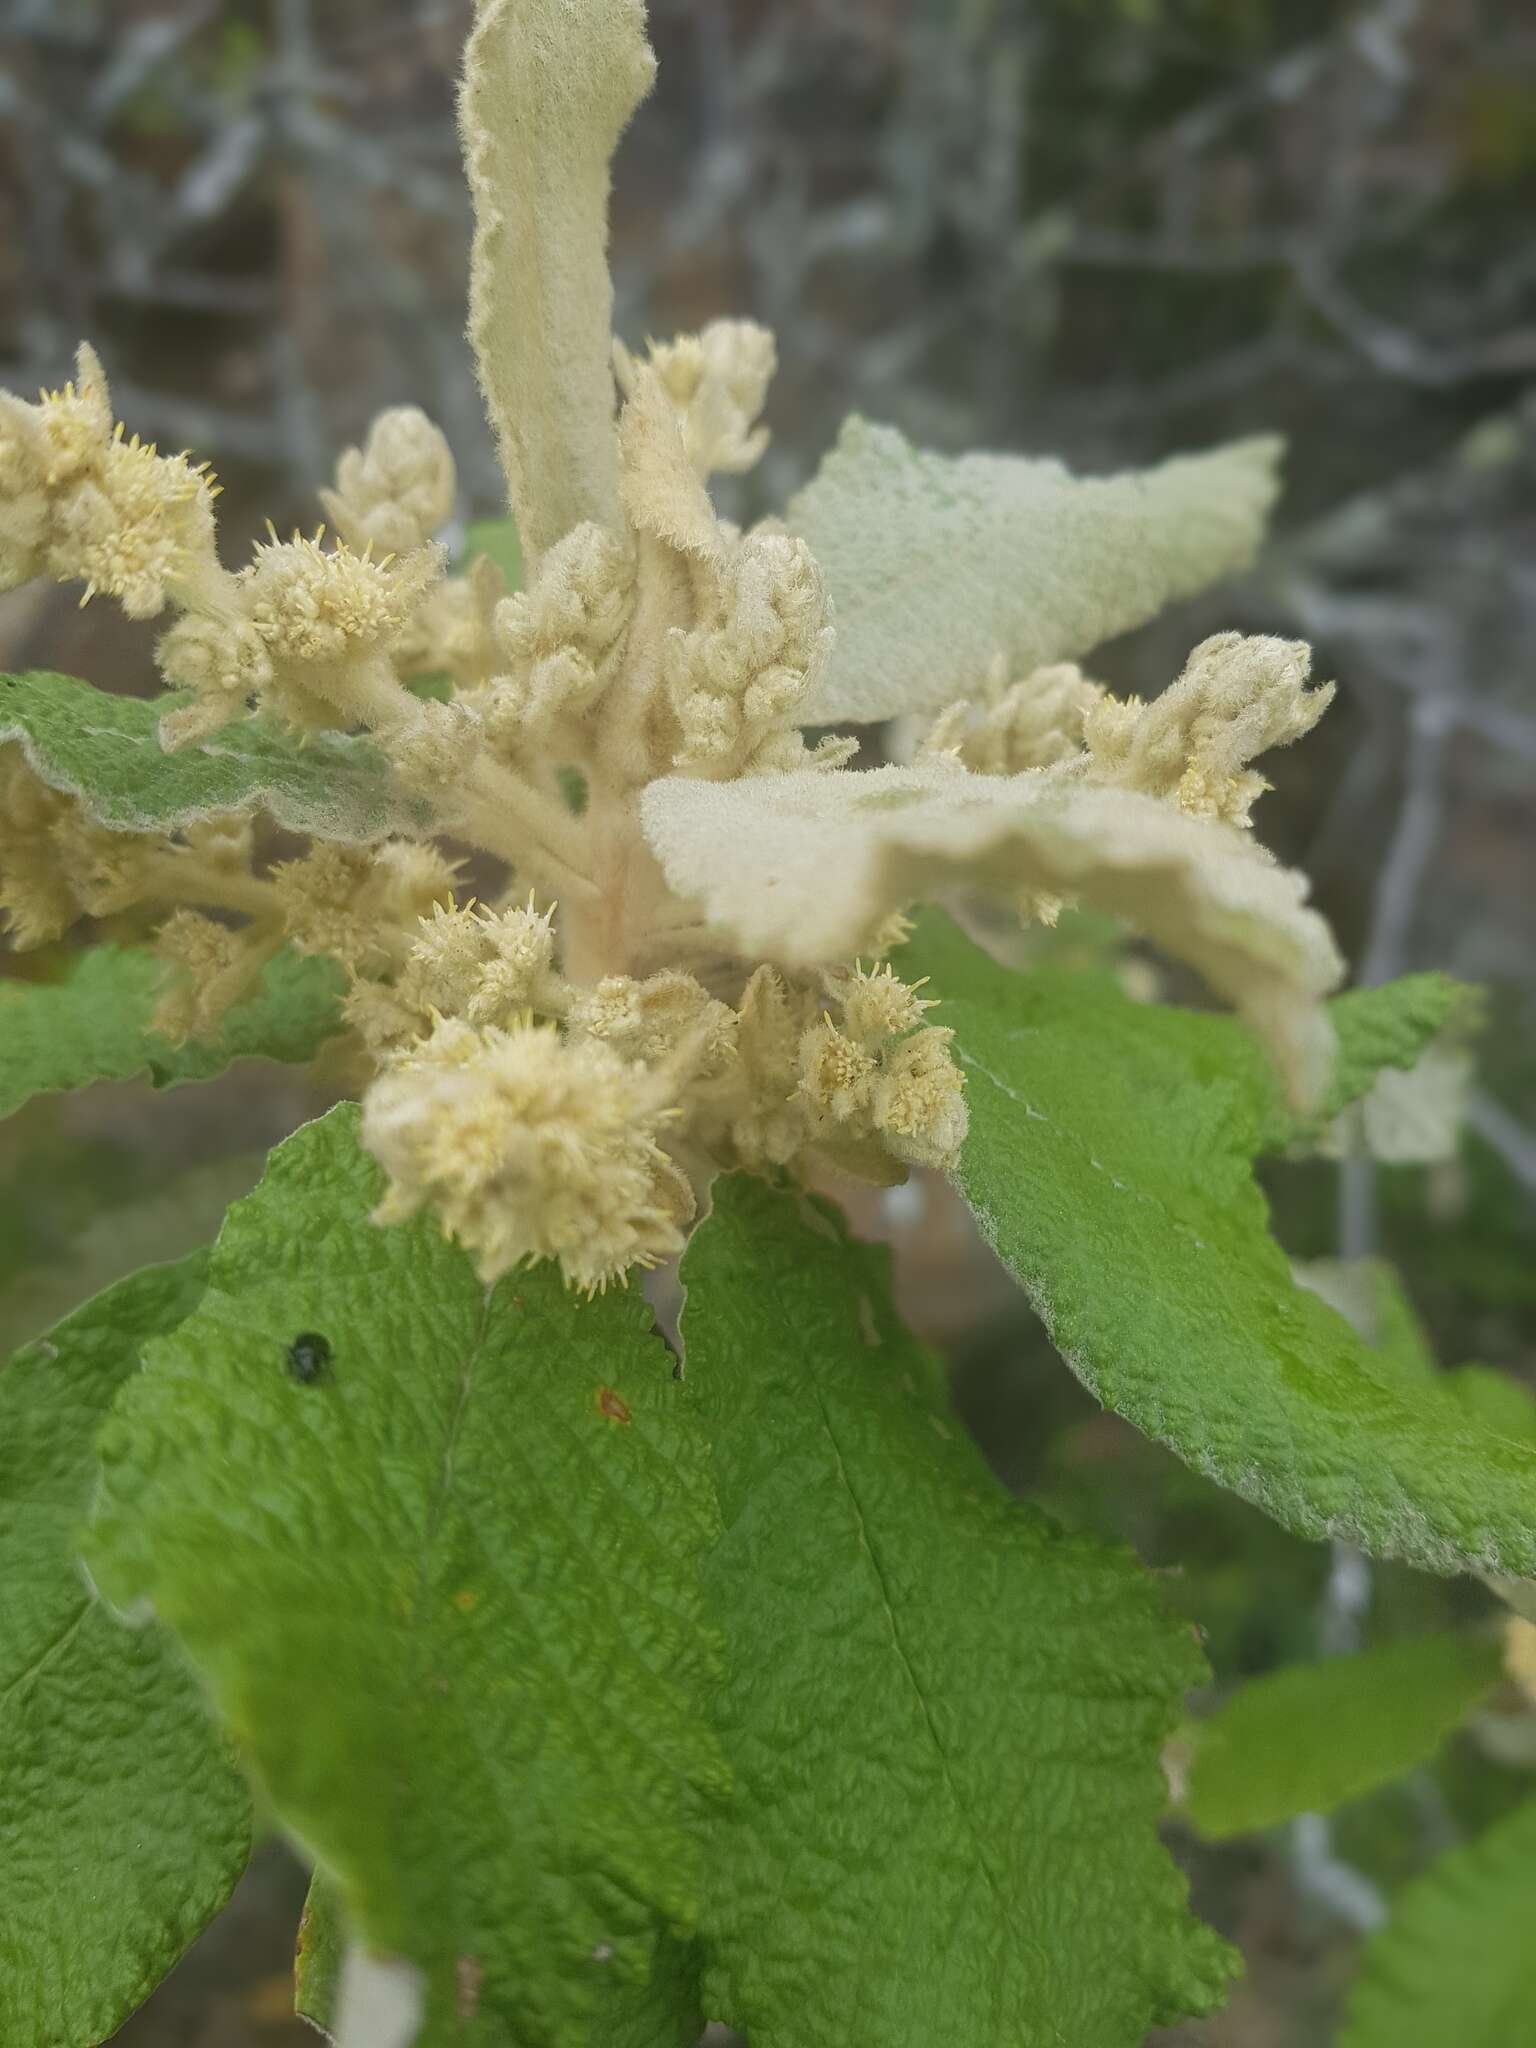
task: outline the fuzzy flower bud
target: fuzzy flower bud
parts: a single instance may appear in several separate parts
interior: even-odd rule
[[[396,685],[387,681],[381,714],[379,663],[413,618],[444,567],[441,550],[429,545],[403,557],[375,559],[368,549],[356,554],[344,542],[327,551],[317,539],[296,538],[260,546],[238,581],[250,623],[265,648],[273,673],[267,694],[287,719],[300,726],[368,722],[392,709]]]
[[[538,913],[531,904],[500,913],[487,913],[477,921],[480,928],[480,963],[476,983],[465,1005],[465,1014],[472,1023],[504,1021],[520,1009],[548,1007],[552,999],[554,936],[552,912]]]
[[[370,849],[323,842],[305,857],[276,865],[270,874],[273,891],[287,934],[301,953],[328,954],[354,970],[386,950],[387,935],[370,889],[373,858]]]
[[[716,1135],[719,1149],[756,1170],[786,1167],[804,1151],[807,1141],[806,1107],[798,1088],[800,1040],[815,1015],[814,997],[765,964],[751,975],[737,1007],[735,1036],[736,1056]]]
[[[230,1008],[252,990],[274,948],[272,941],[246,929],[233,929],[190,909],[180,909],[161,926],[155,938],[155,950],[170,972],[154,1015],[155,1027],[178,1043],[215,1034]]]
[[[499,745],[514,745],[562,714],[579,715],[589,709],[613,679],[633,600],[635,560],[630,546],[599,526],[578,525],[544,556],[534,587],[500,601],[494,613],[494,634],[504,671],[492,685],[483,707],[489,732]]]
[[[694,1204],[688,1185],[655,1143],[669,1112],[667,1082],[594,1041],[570,1042],[551,1026],[477,1031],[462,1022],[441,1022],[425,1044],[395,1062],[368,1092],[362,1138],[389,1175],[390,1188],[377,1214],[381,1222],[399,1221],[429,1205],[447,1232],[475,1254],[487,1282],[525,1260],[557,1258],[567,1281],[590,1292],[678,1252]]]
[[[954,1166],[968,1128],[968,1113],[964,1098],[964,1077],[948,1049],[954,1033],[941,1027],[928,1027],[903,1040],[886,1055],[873,1090],[872,1121],[893,1153],[909,1164],[947,1169]]]
[[[888,964],[867,972],[858,966],[846,974],[833,977],[833,984],[842,1004],[844,1029],[857,1041],[874,1050],[887,1041],[917,1028],[932,1003],[919,996],[917,987],[902,982]]]
[[[570,1027],[609,1044],[627,1056],[653,1063],[682,1056],[697,1075],[717,1074],[734,1056],[737,1020],[730,1008],[712,997],[692,975],[669,969],[640,982],[628,976],[610,976],[572,998],[568,1014]]]
[[[39,411],[6,392],[0,392],[0,589],[12,589],[41,573],[45,565],[50,516],[48,444]]]
[[[1191,814],[1247,828],[1253,801],[1270,785],[1246,764],[1271,747],[1287,744],[1310,731],[1333,698],[1333,685],[1307,690],[1311,651],[1302,643],[1229,632],[1210,637],[1194,649],[1179,680],[1149,705],[1106,697],[1085,720],[1090,778],[1164,797]]]
[[[37,410],[47,442],[48,455],[47,482],[50,489],[66,485],[100,468],[114,428],[109,388],[99,357],[88,343],[80,343],[76,355],[76,378],[59,391],[43,392]]]
[[[31,949],[62,935],[79,916],[79,904],[60,867],[53,842],[52,832],[70,811],[69,801],[46,786],[30,769],[19,745],[0,746],[0,919],[17,950]]]
[[[452,514],[456,471],[447,441],[435,424],[418,408],[406,406],[386,410],[373,421],[364,449],[350,448],[338,460],[335,489],[323,489],[319,495],[328,515],[352,547],[361,551],[370,543],[380,554],[406,554],[431,539]]]
[[[432,588],[414,619],[409,621],[390,652],[398,672],[406,677],[445,670],[460,690],[481,690],[496,671],[499,661],[493,627],[495,608],[505,595],[505,580],[497,565],[484,555],[476,558],[465,575],[447,578]]]
[[[165,841],[157,836],[115,833],[95,824],[79,805],[68,805],[54,826],[52,836],[60,871],[82,914],[98,918],[110,917],[145,899],[153,890],[151,870],[154,858],[167,850]]]
[[[814,684],[831,644],[825,592],[813,558],[803,540],[771,533],[750,535],[738,545],[722,574],[716,617],[694,630],[673,629],[667,641],[665,677],[669,696],[683,736],[675,759],[678,766],[723,764],[750,751],[776,728],[791,726],[800,703]]]
[[[752,322],[723,320],[709,324],[700,334],[680,335],[668,344],[651,343],[649,361],[681,419],[688,456],[702,478],[714,473],[743,473],[754,466],[768,445],[768,429],[756,425],[777,363],[773,334]],[[629,358],[621,351],[617,362],[621,384],[629,392],[635,383]]]
[[[558,999],[553,967],[555,939],[552,912],[537,912],[531,903],[501,912],[442,904],[421,922],[402,980],[402,992],[448,1016],[462,1017],[474,1025],[505,1024],[526,1010],[549,1010]]]
[[[212,557],[214,545],[213,484],[183,455],[164,457],[136,436],[124,441],[120,429],[90,473],[56,499],[48,556],[49,571],[61,580],[84,580],[88,596],[100,590],[116,598],[130,618],[154,618],[195,574],[198,565]]]
[[[871,1103],[879,1068],[876,1057],[837,1029],[828,1017],[805,1031],[799,1046],[799,1088],[814,1113],[840,1123],[853,1122]]]
[[[1001,775],[1053,767],[1082,755],[1084,720],[1107,694],[1070,662],[1041,668],[1010,686],[1005,683],[1006,671],[1000,662],[994,666],[985,695],[978,704],[963,700],[940,713],[919,751],[925,759],[950,753],[975,772]]]
[[[272,681],[272,666],[262,636],[245,620],[188,614],[162,635],[156,646],[156,664],[169,687],[193,692],[193,701],[164,714],[159,728],[162,745],[168,752],[204,738],[247,711],[251,703]]]
[[[387,726],[387,746],[392,766],[401,786],[441,805],[448,805],[455,791],[461,789],[486,735],[479,714],[459,701],[437,702],[430,700],[409,706],[397,722],[380,721]]]

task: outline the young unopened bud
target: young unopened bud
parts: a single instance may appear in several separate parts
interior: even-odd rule
[[[19,745],[0,745],[0,922],[17,950],[26,950],[49,942],[66,932],[80,914],[79,904],[63,873],[53,843],[53,831],[69,812],[70,802],[43,784],[28,766]]]
[[[452,515],[456,471],[447,441],[435,424],[416,407],[386,409],[372,424],[364,448],[347,450],[338,461],[335,488],[319,492],[327,513],[353,549],[361,550],[370,543],[378,554],[406,554],[431,539]]]
[[[1270,785],[1247,764],[1267,749],[1289,743],[1311,731],[1333,698],[1333,685],[1308,690],[1310,651],[1304,643],[1227,632],[1209,638],[1194,649],[1179,680],[1151,703],[1107,699],[1088,716],[1085,727],[1092,778],[1168,799],[1188,813],[1247,828],[1253,802]]]
[[[804,541],[784,535],[753,534],[739,544],[721,575],[719,606],[713,621],[692,631],[673,630],[667,644],[665,681],[683,739],[675,759],[680,767],[735,762],[740,767],[760,765],[748,757],[777,728],[792,726],[799,707],[814,683],[831,644],[826,597],[817,568]],[[791,764],[798,764],[802,752],[796,734]]]
[[[715,473],[741,473],[753,467],[766,449],[770,435],[757,424],[777,362],[773,334],[752,322],[723,320],[711,323],[700,334],[685,334],[666,344],[652,343],[648,361],[680,416],[689,459],[702,477]],[[621,386],[628,392],[635,388],[634,365],[626,352],[618,351],[617,364]]]
[[[229,1009],[252,991],[273,948],[273,942],[249,929],[231,928],[190,909],[175,911],[156,933],[155,950],[170,971],[154,1015],[155,1027],[177,1042],[211,1036],[220,1028]]]
[[[272,680],[272,666],[264,641],[254,627],[244,620],[187,614],[163,635],[156,645],[156,663],[170,688],[193,691],[193,701],[165,713],[160,723],[161,744],[168,752],[204,738],[246,712]]]
[[[990,676],[987,691],[978,702],[959,702],[939,714],[919,751],[926,759],[950,753],[975,772],[1006,775],[1053,767],[1080,757],[1083,751],[1084,722],[1106,696],[1101,686],[1086,679],[1076,664],[1064,663],[1038,669],[1022,680],[1006,686],[1004,668],[998,662]]]
[[[633,601],[635,562],[630,546],[601,527],[585,525],[575,528],[545,555],[534,587],[499,602],[494,613],[494,635],[504,671],[492,687],[495,705],[487,710],[487,722],[498,740],[533,735],[562,713],[579,714],[589,709],[611,682]]]
[[[371,889],[373,855],[368,848],[323,843],[302,859],[277,864],[270,878],[287,933],[301,953],[328,954],[355,970],[387,951],[387,931]]]
[[[0,589],[12,589],[40,574],[45,566],[50,514],[47,441],[38,411],[7,392],[0,392]]]

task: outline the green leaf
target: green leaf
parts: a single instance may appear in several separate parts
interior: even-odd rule
[[[1278,1133],[1275,1086],[1249,1038],[1231,1019],[1134,1004],[1107,980],[1001,970],[942,918],[928,917],[900,962],[907,979],[927,972],[968,1077],[971,1127],[957,1179],[983,1231],[1023,1284],[1061,1354],[1094,1395],[1190,1463],[1307,1538],[1339,1537],[1437,1573],[1482,1570],[1519,1578],[1536,1574],[1536,1452],[1480,1425],[1441,1383],[1413,1384],[1370,1350],[1334,1310],[1295,1284],[1249,1167],[1254,1153]],[[1360,1037],[1362,1019],[1397,1002],[1390,989],[1355,999],[1345,1014],[1346,1040]]]
[[[258,992],[230,1011],[217,1038],[177,1045],[153,1028],[152,1018],[165,969],[150,950],[104,946],[81,953],[66,979],[57,983],[0,982],[0,1116],[10,1115],[38,1093],[81,1088],[96,1080],[125,1080],[146,1072],[158,1087],[209,1079],[241,1057],[262,1057],[293,1063],[309,1061],[325,1039],[343,1027],[339,997],[343,978],[333,962],[283,949],[268,963]]]
[[[1110,478],[1076,478],[1057,461],[987,453],[950,458],[914,449],[897,430],[852,417],[818,473],[789,506],[788,525],[810,543],[836,611],[837,632],[826,673],[803,712],[807,721],[870,720],[939,707],[971,692],[996,653],[1005,655],[1011,677],[1078,655],[1154,616],[1162,607],[1248,565],[1276,494],[1279,442],[1259,437]]]
[[[1343,994],[1330,1007],[1339,1047],[1333,1079],[1324,1110],[1331,1116],[1367,1093],[1382,1068],[1411,1069],[1434,1038],[1476,1006],[1477,991],[1443,974],[1421,973],[1403,977],[1385,986]]]
[[[1297,1271],[1311,1288],[1340,1309],[1369,1342],[1373,1356],[1408,1382],[1437,1384],[1458,1403],[1464,1417],[1513,1440],[1536,1446],[1536,1399],[1529,1387],[1507,1373],[1480,1363],[1468,1363],[1442,1373],[1427,1333],[1395,1267],[1383,1260],[1364,1259],[1353,1261],[1313,1261]]]
[[[176,699],[142,700],[102,692],[82,679],[55,673],[0,674],[0,743],[18,740],[33,771],[50,787],[79,798],[98,823],[128,832],[168,831],[221,812],[264,810],[286,828],[333,840],[364,843],[430,828],[430,808],[395,785],[385,755],[368,739],[328,731],[299,737],[261,716],[234,722],[203,742],[166,755],[159,746],[158,719]]]
[[[1340,2036],[1339,2048],[1530,2048],[1536,2041],[1536,1945],[1530,1937],[1536,1918],[1536,1799],[1532,1798],[1469,1844],[1453,1850],[1397,1896],[1391,1917],[1367,1942]]]
[[[1522,1443],[1536,1447],[1536,1397],[1527,1385],[1501,1370],[1479,1363],[1467,1363],[1449,1372],[1444,1383],[1468,1415],[1483,1426]]]
[[[932,1393],[931,1362],[893,1315],[885,1255],[854,1244],[832,1212],[739,1178],[722,1181],[684,1259],[687,1383],[708,1422],[725,1530],[707,1574],[714,1614],[727,1639],[727,1677],[718,1713],[738,1793],[715,1832],[704,1924],[706,2008],[768,2048],[1069,2042],[1076,2048],[1140,2044],[1149,2024],[1218,2003],[1229,1952],[1186,1914],[1185,1887],[1155,1833],[1165,1797],[1159,1750],[1202,1663],[1192,1632],[1169,1618],[1155,1584],[1129,1554],[1062,1532],[1029,1506],[1011,1503]]]
[[[693,1919],[702,1880],[700,1804],[722,1775],[703,1709],[715,1648],[700,1616],[699,1561],[716,1528],[704,1446],[639,1294],[585,1300],[565,1292],[551,1267],[510,1276],[491,1291],[428,1220],[386,1230],[369,1221],[381,1178],[356,1141],[357,1110],[345,1105],[279,1147],[257,1192],[229,1212],[198,1313],[152,1351],[105,1434],[103,1518],[89,1545],[93,1568],[123,1599],[144,1596],[182,1636],[284,1822],[336,1881],[361,1940],[421,1966],[430,1986],[426,2043],[585,2045],[601,2002],[643,1982],[663,1928]],[[290,1349],[303,1334],[311,1369],[301,1377]]]
[[[1243,1685],[1212,1716],[1196,1724],[1184,1811],[1200,1831],[1214,1840],[1270,1827],[1308,1812],[1325,1813],[1407,1773],[1428,1760],[1502,1674],[1501,1652],[1493,1636],[1447,1633],[1382,1645],[1353,1655],[1285,1669]]]
[[[315,1873],[303,1906],[295,1952],[295,2012],[323,2032],[333,2033],[340,1990],[346,1940],[344,1909],[333,1885],[322,1873]]]
[[[118,1387],[135,1372],[144,1340],[174,1328],[197,1304],[206,1261],[202,1254],[123,1281],[17,1354],[0,1375],[0,1838],[0,2039],[19,2048],[91,2048],[118,2028],[225,1902],[248,1855],[250,1816],[246,1789],[175,1645],[157,1627],[126,1627],[96,1599],[77,1562],[75,1538],[97,1483],[96,1432]]]
[[[465,557],[470,563],[478,556],[487,556],[501,572],[507,591],[512,594],[521,589],[524,581],[524,559],[515,521],[509,517],[470,522],[465,535]]]

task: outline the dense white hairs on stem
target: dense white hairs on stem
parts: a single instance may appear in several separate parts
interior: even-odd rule
[[[652,83],[656,62],[646,39],[643,0],[478,0],[460,97],[460,128],[475,214],[468,327],[520,534],[531,563],[583,520],[616,527],[621,522],[611,360],[612,289],[606,259],[610,157],[625,126]]]

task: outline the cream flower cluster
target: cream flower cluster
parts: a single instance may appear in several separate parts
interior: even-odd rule
[[[711,1175],[725,1168],[896,1182],[912,1167],[952,1167],[967,1133],[963,1076],[936,1002],[891,964],[909,907],[958,890],[987,892],[1036,917],[1077,901],[1112,912],[1194,965],[1267,1039],[1298,1097],[1316,1090],[1329,1050],[1321,1003],[1341,965],[1300,879],[1272,863],[1247,833],[1262,751],[1305,734],[1330,694],[1306,688],[1306,649],[1227,633],[1205,641],[1159,699],[1119,702],[1075,665],[1093,646],[1249,559],[1274,490],[1274,446],[1247,442],[1126,478],[1078,479],[1048,460],[923,456],[891,431],[855,422],[785,518],[742,532],[716,515],[708,480],[757,461],[775,345],[752,322],[724,321],[635,355],[613,343],[606,245],[608,159],[653,70],[640,0],[478,0],[460,109],[476,217],[469,327],[530,573],[515,592],[488,559],[450,576],[435,538],[455,502],[454,464],[441,434],[414,409],[389,411],[341,462],[322,504],[337,538],[272,535],[237,572],[218,560],[206,472],[122,437],[96,357],[83,348],[76,383],[32,406],[0,400],[0,576],[49,574],[116,595],[135,616],[171,615],[158,643],[165,749],[197,748],[253,712],[298,743],[318,729],[370,735],[422,824],[419,836],[358,845],[320,837],[298,858],[273,862],[243,816],[156,837],[105,832],[83,798],[49,788],[15,746],[1,751],[0,890],[18,944],[46,941],[80,915],[148,914],[170,971],[161,1022],[177,1034],[210,1032],[282,944],[341,962],[367,1142],[389,1176],[381,1222],[429,1208],[494,1277],[523,1259],[556,1259],[573,1284],[595,1289],[675,1253]],[[858,724],[924,720],[928,735],[911,764],[858,769]],[[445,701],[411,686],[429,671],[452,686]]]

